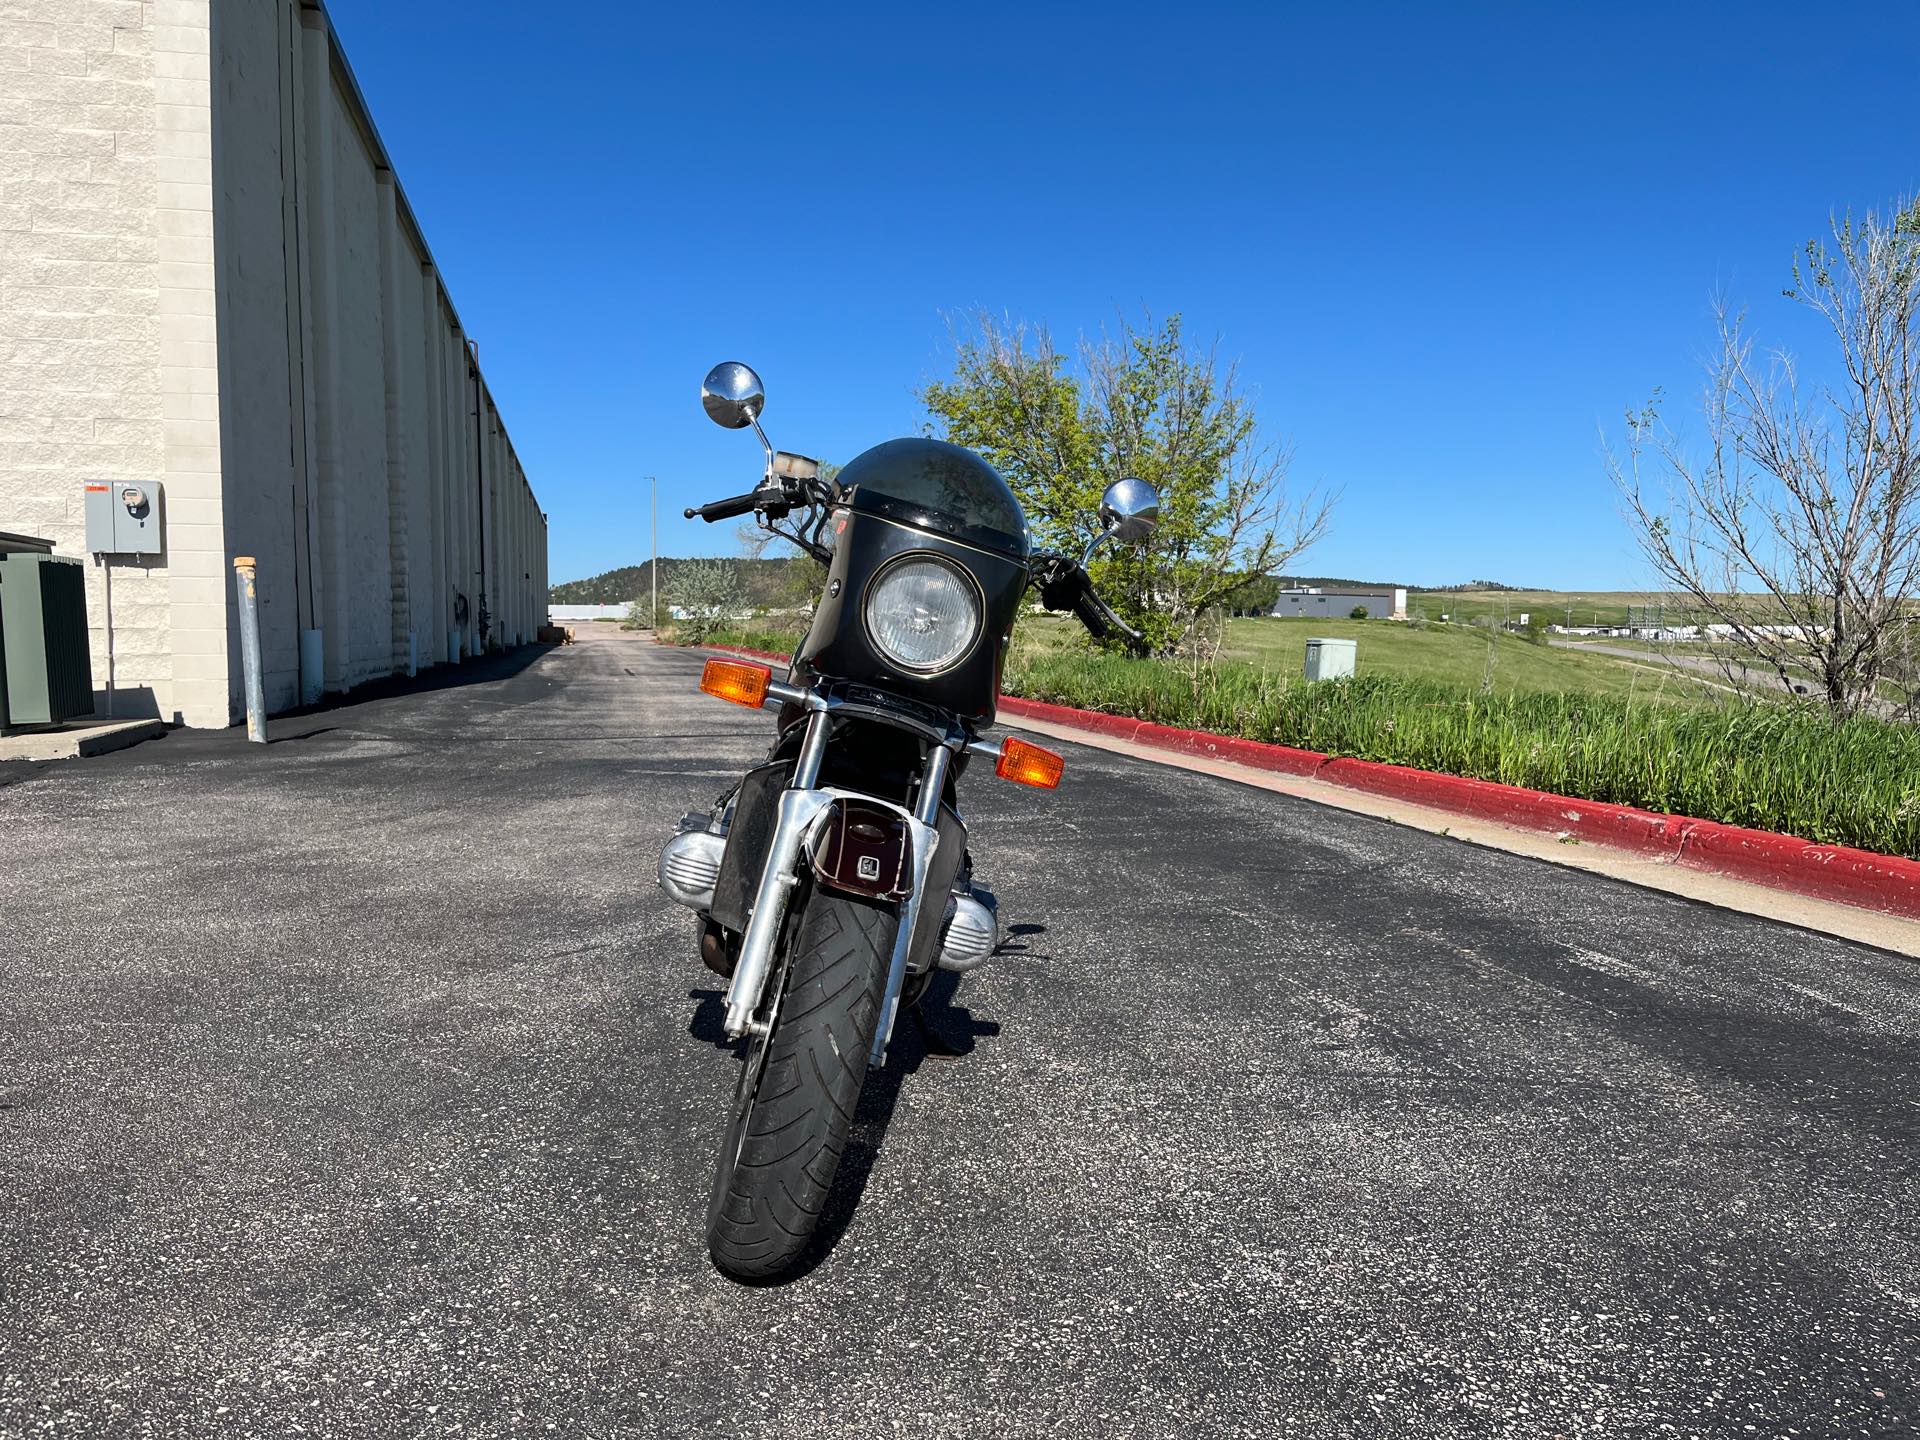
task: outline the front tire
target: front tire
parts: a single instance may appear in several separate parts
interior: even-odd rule
[[[886,907],[818,888],[809,895],[794,933],[788,963],[775,969],[761,1013],[772,1021],[769,1034],[750,1036],[730,1122],[719,1157],[708,1214],[708,1247],[718,1268],[740,1279],[764,1280],[776,1277],[798,1261],[821,1218],[851,1127],[883,998],[899,918]]]

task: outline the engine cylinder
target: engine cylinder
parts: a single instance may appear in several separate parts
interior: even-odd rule
[[[994,908],[972,894],[952,896],[950,912],[941,937],[941,948],[936,962],[939,968],[959,972],[966,972],[986,962],[994,954],[998,941],[997,915]]]
[[[660,855],[658,873],[659,886],[670,899],[695,910],[703,911],[711,907],[726,842],[726,835],[702,828],[682,830],[667,841]]]

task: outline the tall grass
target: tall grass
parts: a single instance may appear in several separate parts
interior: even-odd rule
[[[1489,693],[1470,685],[1378,675],[1314,684],[1251,664],[1227,661],[1205,667],[1084,652],[1016,648],[1009,658],[1002,688],[1009,694],[1351,757],[1387,762],[1790,834],[1920,859],[1920,730],[1865,717],[1837,723],[1815,708],[1777,703],[1671,704],[1616,695],[1576,693]],[[713,643],[786,653],[799,642],[798,628],[777,623],[730,628],[711,637]]]
[[[1003,686],[1006,693],[1358,758],[1382,761],[1791,834],[1920,859],[1920,731],[1866,717],[1837,724],[1808,707],[1754,703],[1701,706],[1648,704],[1621,697],[1577,694],[1487,694],[1471,687],[1382,676],[1309,684],[1242,664],[1224,663],[1200,669],[1107,655],[1059,653],[1014,656]]]
[[[789,655],[795,650],[806,633],[804,625],[767,618],[757,617],[750,621],[730,623],[711,632],[704,643]],[[686,644],[695,643],[690,636],[670,630],[663,638],[671,643]]]

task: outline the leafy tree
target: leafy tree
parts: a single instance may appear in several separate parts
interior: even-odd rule
[[[676,630],[693,644],[700,644],[730,619],[748,609],[748,597],[736,562],[729,559],[692,561],[677,569],[667,588],[665,599],[676,612]]]
[[[1179,316],[1137,327],[1123,320],[1117,333],[1080,341],[1071,357],[1056,348],[1046,330],[1006,326],[982,313],[958,334],[952,378],[928,384],[920,395],[946,439],[979,451],[1001,471],[1021,501],[1039,544],[1077,555],[1098,531],[1097,505],[1107,484],[1127,474],[1154,483],[1161,495],[1160,524],[1149,543],[1104,550],[1092,570],[1100,593],[1159,649],[1194,640],[1197,620],[1249,579],[1270,576],[1326,533],[1332,500],[1316,492],[1294,502],[1285,488],[1289,453],[1284,445],[1261,439],[1253,404],[1239,386],[1235,367],[1185,341]]]
[[[1628,503],[1643,551],[1665,585],[1680,592],[1693,619],[1712,625],[1727,680],[1744,688],[1757,673],[1772,694],[1799,689],[1809,671],[1834,718],[1885,708],[1884,687],[1898,688],[1911,714],[1920,704],[1911,658],[1920,566],[1920,201],[1834,223],[1830,240],[1809,241],[1785,295],[1807,307],[1832,334],[1835,382],[1809,385],[1783,352],[1755,352],[1741,314],[1722,302],[1705,398],[1707,446],[1696,454],[1661,423],[1655,405],[1628,416],[1625,454],[1608,458],[1612,476]]]
[[[825,588],[828,568],[808,555],[797,555],[788,560],[780,572],[778,583],[772,594],[770,608],[789,611],[802,611],[811,614]]]
[[[747,565],[765,573],[752,588],[754,602],[759,608],[812,613],[826,584],[826,567],[782,536],[769,531],[755,521],[743,521],[734,531]],[[836,464],[822,463],[820,479],[831,486],[842,468]]]
[[[1271,613],[1279,596],[1282,581],[1274,575],[1244,579],[1227,597],[1226,608],[1236,613],[1263,615]]]

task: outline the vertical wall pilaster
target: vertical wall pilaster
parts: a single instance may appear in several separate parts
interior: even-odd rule
[[[386,446],[386,494],[389,567],[390,661],[394,670],[412,669],[411,634],[413,627],[409,543],[409,399],[411,366],[403,360],[400,297],[402,240],[399,234],[395,189],[391,171],[379,170],[376,175],[381,306],[382,360]]]
[[[496,647],[500,642],[503,580],[502,509],[502,439],[497,416],[482,381],[483,441],[486,452],[485,481],[485,501],[487,549],[486,571],[489,608],[489,647]]]
[[[427,262],[421,266],[422,299],[421,314],[421,371],[425,393],[423,434],[427,480],[429,574],[421,578],[429,591],[415,623],[422,632],[421,653],[426,664],[441,663],[449,659],[447,637],[450,622],[447,610],[448,571],[447,550],[449,512],[447,487],[443,348],[436,340],[443,327],[436,269]]]
[[[159,373],[163,410],[163,444],[173,710],[188,724],[225,726],[234,712],[229,660],[226,540],[223,520],[213,190],[215,136],[212,111],[210,0],[154,0],[153,26],[156,199]],[[179,404],[188,397],[212,397],[209,403]]]
[[[301,11],[303,50],[302,88],[309,202],[302,224],[311,296],[317,453],[316,466],[320,538],[321,611],[317,623],[323,631],[324,685],[332,691],[348,686],[350,588],[346,574],[347,480],[343,467],[339,262],[332,227],[335,218],[334,91],[331,66],[331,43],[325,14],[316,10]]]
[[[458,625],[465,657],[474,655],[478,609],[476,542],[478,516],[473,421],[474,387],[468,376],[466,337],[456,326],[448,339],[449,419],[451,430],[451,483],[454,494],[453,513],[456,518],[455,568],[453,587],[467,602],[466,616]]]

